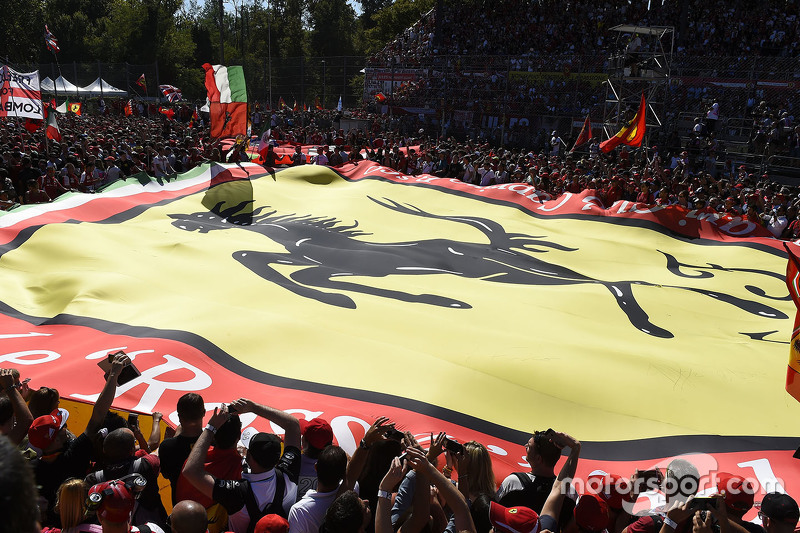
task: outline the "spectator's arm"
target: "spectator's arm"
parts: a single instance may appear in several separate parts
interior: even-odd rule
[[[208,449],[214,441],[214,432],[206,427],[203,431],[193,447],[190,454],[185,463],[183,468],[182,473],[193,486],[206,496],[211,498],[213,493],[215,478],[205,471],[205,465]],[[227,406],[224,405],[219,408],[215,408],[214,413],[208,421],[208,425],[216,429],[220,427],[228,418],[229,414]]]
[[[423,476],[417,476],[415,491],[412,503],[412,511],[409,517],[399,530],[400,533],[418,533],[429,522],[430,516],[430,480]]]
[[[454,513],[456,530],[460,532],[477,533],[467,504],[465,499],[456,487],[435,468],[427,460],[424,453],[412,448],[407,450],[407,459],[417,472],[428,478],[433,485],[435,485],[439,492],[444,498],[447,504]]]
[[[543,507],[541,514],[550,516],[556,520],[559,518],[564,497],[566,492],[563,488],[564,483],[567,483],[574,478],[577,467],[581,446],[580,442],[572,437],[563,433],[556,432],[552,438],[553,442],[558,446],[570,448],[570,454],[562,467]]]
[[[392,502],[391,498],[378,497],[375,520],[375,533],[393,533],[394,531],[391,522],[391,512]],[[379,485],[379,491],[385,491],[390,495],[403,476],[403,469],[399,458],[395,457],[392,462],[390,468]]]
[[[14,378],[11,369],[0,369],[0,384],[10,399],[15,419],[14,425],[7,436],[14,445],[19,445],[25,437],[33,421],[33,417],[18,388],[15,387]]]
[[[666,518],[679,524],[691,516],[692,516],[693,512],[689,507],[689,503],[692,498],[690,498],[686,503],[676,501],[666,513]],[[671,526],[665,520],[660,530],[660,533],[675,533],[675,529]]]
[[[93,407],[91,416],[84,432],[91,436],[99,430],[101,424],[108,412],[114,399],[116,391],[118,377],[124,367],[130,364],[131,360],[126,354],[118,354],[113,359],[111,368],[105,382],[104,386]]]
[[[129,427],[133,433],[140,448],[150,454],[151,450],[147,441],[145,438],[137,421],[135,425],[131,424],[129,418]]]
[[[347,466],[344,483],[342,483],[339,493],[353,489],[357,480],[360,476],[368,456],[368,449],[378,442],[385,439],[384,435],[386,431],[394,427],[394,424],[390,424],[387,417],[379,417],[371,426],[366,433],[363,440],[366,447],[358,446]]]
[[[256,403],[249,399],[241,398],[231,402],[230,406],[235,408],[237,413],[242,413],[251,412],[274,423],[279,426],[285,431],[284,440],[284,445],[297,447],[299,449],[301,445],[301,432],[298,419],[291,415],[283,411],[271,407]]]
[[[147,442],[147,446],[151,452],[155,451],[159,447],[160,443],[161,434],[160,433],[160,422],[163,416],[161,412],[154,412],[152,416],[152,428],[150,436]]]

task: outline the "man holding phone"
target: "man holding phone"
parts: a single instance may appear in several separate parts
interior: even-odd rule
[[[540,514],[556,480],[555,467],[560,459],[563,446],[559,446],[554,438],[557,434],[554,430],[549,429],[545,431],[536,431],[525,445],[526,454],[525,458],[531,467],[531,472],[516,472],[506,477],[497,493],[497,501],[504,507],[525,506]],[[575,503],[574,498],[568,497],[564,499],[559,517],[559,523],[562,528],[571,519]]]
[[[68,430],[66,424],[69,414],[65,409],[57,409],[52,413],[35,419],[28,433],[30,444],[37,449],[38,458],[32,461],[37,484],[40,488],[40,495],[48,501],[48,519],[55,522],[59,517],[54,511],[57,491],[62,482],[71,477],[83,478],[88,470],[93,450],[92,436],[96,434],[110,408],[116,393],[117,380],[124,367],[132,362],[125,353],[114,356],[106,378],[105,384],[92,409],[91,416],[83,433],[76,437]]]

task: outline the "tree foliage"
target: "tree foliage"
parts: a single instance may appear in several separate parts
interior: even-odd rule
[[[22,65],[53,62],[53,57],[44,45],[43,32],[46,23],[58,39],[61,49],[57,59],[63,64],[128,63],[134,65],[158,64],[160,82],[180,86],[186,96],[201,96],[204,90],[202,63],[220,63],[220,26],[222,30],[225,64],[242,64],[254,94],[265,95],[268,81],[267,58],[272,57],[272,77],[292,84],[292,76],[305,80],[304,94],[286,95],[311,101],[325,83],[321,58],[364,55],[376,51],[413,23],[432,6],[435,0],[360,0],[360,15],[352,6],[352,0],[224,0],[224,15],[220,15],[219,0],[29,0],[22,2],[6,2],[0,22],[0,60]],[[328,76],[338,89],[329,95],[340,94],[339,87],[351,85],[363,64],[351,59],[342,60],[353,73],[344,68],[337,70],[334,61],[328,60]],[[157,80],[148,78],[150,85]]]

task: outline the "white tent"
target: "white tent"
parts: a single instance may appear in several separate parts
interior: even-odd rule
[[[98,77],[93,83],[85,87],[79,88],[80,95],[99,96],[116,96],[118,97],[127,96],[127,92],[114,87]]]
[[[40,88],[42,92],[52,93],[57,91],[60,94],[78,94],[79,88],[61,76],[59,76],[54,83],[49,77],[44,78],[40,83]]]

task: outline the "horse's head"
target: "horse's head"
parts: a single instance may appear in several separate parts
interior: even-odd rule
[[[207,233],[212,230],[227,229],[233,226],[246,226],[252,224],[253,216],[253,212],[243,211],[253,201],[248,201],[223,209],[223,202],[219,202],[208,211],[197,212],[190,214],[170,214],[169,217],[173,219],[172,225],[180,229],[187,231],[198,231],[201,233]]]
[[[207,233],[212,230],[226,229],[231,226],[231,223],[215,214],[210,212],[197,212],[190,214],[170,214],[169,217],[174,219],[172,225],[185,231],[197,231],[201,233]]]

